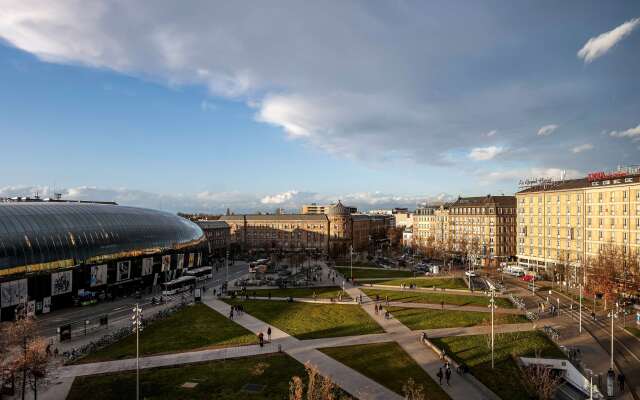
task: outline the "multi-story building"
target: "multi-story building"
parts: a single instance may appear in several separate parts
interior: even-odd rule
[[[245,250],[254,249],[271,249],[276,248],[296,250],[301,249],[315,249],[337,255],[343,255],[348,253],[351,247],[356,251],[363,251],[386,240],[390,216],[377,216],[351,213],[355,208],[344,206],[340,201],[334,205],[324,208],[323,213],[292,214],[267,214],[225,215],[220,217],[220,222],[226,223],[229,227],[229,242],[233,245]]]
[[[499,262],[514,256],[516,252],[516,200],[514,196],[493,196],[489,195],[481,197],[459,197],[456,201],[438,206],[430,206],[416,209],[413,220],[413,243],[420,246],[430,243],[447,248],[452,252],[468,252],[473,249],[474,256],[486,264]]]
[[[320,205],[315,203],[310,203],[312,204],[303,205],[301,209],[301,214],[327,214],[329,210],[337,204],[324,205]],[[348,209],[349,213],[354,214],[352,213],[357,213],[357,207],[343,206]]]
[[[604,245],[613,245],[625,250],[637,252],[640,245],[640,167],[627,167],[611,172],[599,172],[590,174],[584,178],[558,181],[554,182],[546,181],[516,193],[518,207],[517,226],[518,237],[517,254],[519,264],[526,267],[545,268],[557,265],[579,265],[585,258],[597,256]]]
[[[414,213],[408,211],[404,211],[406,210],[394,212],[397,210],[394,210],[393,217],[394,215],[395,222],[395,226],[400,228],[404,228],[413,226],[414,214]]]
[[[516,254],[516,198],[512,196],[496,196],[488,195],[481,197],[459,197],[456,201],[446,205],[447,210],[446,226],[443,225],[442,230],[449,233],[443,240],[451,240],[456,251],[467,251],[475,245],[478,256],[482,259],[484,264],[495,264],[501,261],[505,261]],[[466,249],[461,248],[462,243],[466,244]]]
[[[208,245],[209,254],[221,255],[230,244],[230,226],[225,221],[215,220],[197,220],[196,223],[203,231],[206,237]]]

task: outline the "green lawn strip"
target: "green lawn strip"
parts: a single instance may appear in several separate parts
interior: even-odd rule
[[[403,386],[410,377],[415,383],[423,386],[429,400],[449,399],[449,397],[436,382],[432,380],[429,376],[396,342],[380,343],[327,348],[319,348],[320,351],[397,393],[403,395]]]
[[[254,292],[259,297],[267,297],[270,292],[272,297],[285,297],[312,298],[314,293],[316,294],[317,298],[322,298],[326,299],[331,298],[337,298],[340,293],[342,292],[343,298],[350,299],[351,297],[339,287],[335,286],[329,287],[301,288],[270,289],[266,289],[246,290],[252,297]]]
[[[468,289],[462,278],[444,278],[418,277],[416,278],[412,278],[384,280],[367,280],[363,279],[358,282],[363,283],[370,283],[384,285],[397,286],[414,284],[418,287],[428,288],[432,287],[450,289]]]
[[[383,332],[382,328],[358,305],[328,304],[258,300],[224,300],[231,304],[243,304],[245,312],[300,339],[309,339],[369,334]]]
[[[353,276],[356,281],[360,279],[373,278],[392,278],[413,277],[413,272],[405,270],[391,270],[371,268],[353,268]],[[336,267],[335,269],[341,274],[346,277],[351,277],[351,269],[348,267]]]
[[[140,355],[145,356],[157,354],[179,352],[199,349],[253,344],[257,342],[256,335],[226,318],[204,304],[195,304],[179,311],[165,319],[157,321],[144,328],[140,336]],[[121,341],[108,346],[80,360],[81,363],[106,361],[135,357],[136,351],[136,340],[135,335],[130,335]]]
[[[491,369],[491,352],[487,335],[461,336],[432,339],[434,343],[457,361],[465,363],[473,375],[501,398],[513,400],[526,400],[530,399],[525,387],[521,373],[512,356],[535,356],[538,351],[541,357],[556,358],[567,358],[560,349],[540,331],[521,332],[497,334],[495,345],[495,369]]]
[[[301,376],[306,382],[306,375],[303,365],[284,353],[277,354],[223,360],[164,368],[145,369],[140,372],[141,398],[154,399],[221,399],[225,400],[256,399],[288,399],[289,382],[294,375]],[[106,400],[135,399],[135,389],[136,373],[132,371],[123,373],[77,377],[66,400]],[[243,390],[244,384],[251,383],[264,386],[261,392],[253,394]],[[189,389],[180,387],[187,382],[198,383],[195,388]]]
[[[489,325],[491,322],[491,313],[449,310],[444,311],[440,310],[396,307],[389,307],[388,309],[393,316],[412,330],[433,329],[459,327],[469,327],[481,325]],[[524,323],[529,321],[522,315],[504,314],[495,313],[494,318],[494,324],[505,324]]]
[[[389,296],[389,301],[440,304],[442,300],[447,304],[463,306],[465,305],[476,306],[489,306],[489,296],[478,296],[458,294],[451,294],[444,292],[439,293],[435,292],[400,291],[394,290],[369,289],[362,289],[370,298],[375,299],[375,295],[379,295],[381,300],[385,300],[386,296]],[[514,308],[510,301],[504,298],[496,298],[496,306],[503,308]]]

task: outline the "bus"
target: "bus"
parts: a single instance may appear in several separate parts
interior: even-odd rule
[[[196,276],[186,275],[188,276],[183,276],[171,281],[162,284],[162,295],[172,295],[183,292],[188,291],[195,287],[196,280]]]
[[[210,266],[204,266],[206,267],[193,268],[186,271],[185,274],[188,276],[193,276],[195,277],[197,281],[201,281],[214,278],[213,277],[213,268]]]

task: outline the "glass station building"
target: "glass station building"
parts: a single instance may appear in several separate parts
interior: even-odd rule
[[[152,287],[181,276],[184,268],[200,266],[206,241],[203,231],[195,223],[173,214],[154,210],[103,203],[57,201],[10,201],[0,203],[0,320],[14,319],[16,307],[26,307],[27,312],[37,314],[72,305],[88,304],[140,291],[151,291]]]

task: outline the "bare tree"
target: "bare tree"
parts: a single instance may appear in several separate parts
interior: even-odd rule
[[[304,392],[304,384],[301,378],[297,376],[293,376],[289,384],[289,400],[303,400]]]
[[[316,367],[308,362],[304,364],[308,379],[306,400],[352,400],[352,398],[344,394],[336,384],[328,377],[321,375]],[[290,381],[289,400],[299,400],[303,399],[304,385],[298,376],[294,376]]]
[[[423,385],[416,384],[413,378],[409,378],[402,388],[404,395],[405,400],[424,400],[426,399]]]
[[[553,399],[555,393],[561,381],[561,377],[557,374],[548,366],[540,364],[534,364],[524,368],[523,372],[525,380],[531,394],[535,395],[538,400],[549,400]]]

